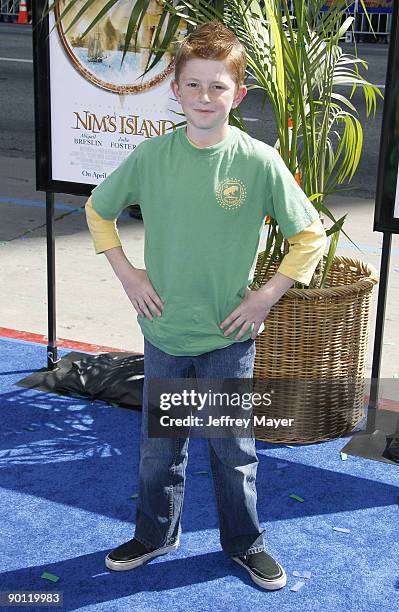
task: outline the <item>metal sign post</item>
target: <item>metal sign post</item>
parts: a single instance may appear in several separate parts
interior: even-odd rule
[[[57,359],[56,324],[56,300],[55,277],[55,247],[54,224],[54,193],[50,192],[46,192],[46,228],[47,250],[47,286],[48,308],[48,334],[47,357],[47,369],[52,370],[56,367]]]

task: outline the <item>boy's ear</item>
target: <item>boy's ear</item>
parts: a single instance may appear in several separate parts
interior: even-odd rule
[[[232,108],[236,108],[247,94],[247,88],[244,84],[238,88],[238,89],[233,100]]]
[[[180,95],[178,83],[177,83],[176,79],[172,79],[171,84],[171,88],[177,100],[179,100]]]

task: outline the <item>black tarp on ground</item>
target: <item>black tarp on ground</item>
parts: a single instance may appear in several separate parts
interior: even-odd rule
[[[71,352],[61,358],[55,370],[49,371],[44,368],[17,382],[18,386],[75,397],[80,396],[94,400],[98,399],[110,403],[116,403],[123,407],[141,410],[144,376],[144,356],[126,352],[110,352],[93,355],[79,352]]]

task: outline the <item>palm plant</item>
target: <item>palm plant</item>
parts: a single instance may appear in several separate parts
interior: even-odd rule
[[[278,137],[275,144],[288,168],[295,176],[299,175],[301,187],[315,207],[324,223],[326,216],[332,223],[326,232],[330,239],[328,251],[321,260],[310,283],[309,287],[324,287],[332,264],[341,230],[349,239],[343,228],[345,216],[336,220],[324,201],[327,196],[340,190],[336,186],[351,181],[359,163],[363,141],[363,133],[357,110],[350,100],[357,87],[361,87],[365,97],[367,118],[373,109],[376,113],[377,95],[384,99],[379,89],[364,78],[359,72],[358,65],[368,68],[367,63],[358,57],[355,46],[355,55],[345,54],[339,45],[340,40],[352,25],[355,18],[344,14],[354,4],[354,0],[333,0],[327,11],[322,12],[323,0],[235,0],[206,2],[202,0],[158,0],[163,7],[158,26],[154,34],[144,75],[156,65],[167,50],[173,50],[175,34],[182,18],[186,21],[189,31],[211,19],[218,19],[233,31],[246,48],[247,58],[247,75],[251,81],[247,86],[249,92],[256,89],[263,92],[263,109],[267,100],[273,114]],[[270,218],[263,261],[251,287],[258,287],[263,283],[271,267],[281,260],[288,246],[275,220]],[[133,36],[137,42],[137,34],[150,0],[138,0],[132,3],[132,11],[128,24],[122,62]],[[81,37],[86,35],[118,0],[111,0],[104,4]],[[238,108],[231,111],[230,123],[247,132],[242,114]],[[81,8],[69,27],[82,17],[86,10],[93,9],[95,0],[80,0]],[[353,87],[349,98],[336,90],[342,85]],[[60,19],[76,4],[77,0],[71,0],[62,13]],[[54,0],[47,10],[52,10],[61,0]],[[295,283],[295,288],[303,288],[303,284]]]

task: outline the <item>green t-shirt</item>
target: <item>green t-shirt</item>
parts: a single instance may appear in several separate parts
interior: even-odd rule
[[[140,203],[145,231],[144,261],[149,279],[164,305],[162,317],[154,316],[152,321],[141,315],[136,316],[145,339],[165,352],[177,356],[194,356],[233,344],[239,328],[226,337],[219,325],[242,301],[246,288],[253,279],[259,243],[266,214],[275,219],[286,238],[300,232],[318,218],[317,212],[295,180],[276,150],[233,126],[229,126],[229,133],[221,142],[206,148],[196,148],[188,141],[184,127],[167,134],[142,141],[108,177],[93,190],[92,199],[95,211],[105,219],[116,219],[124,208],[133,203]],[[238,342],[249,340],[252,330],[251,326]],[[264,330],[263,323],[258,334]]]

